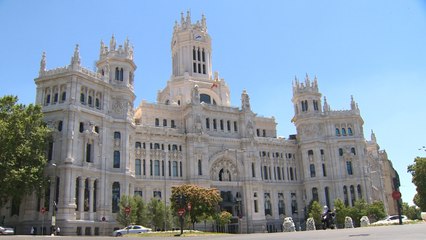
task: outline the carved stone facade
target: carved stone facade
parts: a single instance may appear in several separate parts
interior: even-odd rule
[[[204,16],[194,24],[188,12],[175,26],[172,38],[172,75],[164,89],[159,92],[156,103],[141,102],[134,111],[134,74],[136,67],[133,61],[133,49],[128,40],[118,47],[113,35],[109,48],[102,42],[96,72],[92,72],[80,66],[78,45],[68,67],[46,70],[46,54],[42,56],[39,75],[35,80],[37,87],[36,103],[42,105],[46,120],[55,130],[53,141],[49,146],[49,164],[45,171],[51,180],[50,191],[42,196],[31,195],[23,201],[18,215],[11,216],[6,207],[0,211],[6,222],[19,227],[16,232],[29,233],[31,225],[40,228],[44,218],[44,226],[51,226],[52,206],[43,216],[39,208],[57,203],[56,224],[64,235],[110,235],[113,229],[120,226],[115,220],[120,196],[139,194],[147,201],[154,197],[162,199],[169,206],[172,186],[189,183],[218,188],[223,199],[220,207],[240,218],[229,231],[244,232],[282,231],[283,220],[290,216],[297,227],[305,220],[306,207],[312,199],[332,208],[334,199],[339,198],[352,206],[355,200],[362,198],[369,202],[377,200],[385,201],[389,214],[396,210],[389,198],[395,173],[386,155],[379,149],[374,136],[370,142],[364,138],[363,123],[357,104],[352,99],[350,110],[332,111],[325,99],[323,108],[317,80],[311,81],[308,76],[302,84],[296,79],[293,84],[293,102],[295,114],[292,120],[298,132],[287,139],[277,136],[275,119],[259,116],[251,111],[249,94],[244,90],[241,95],[241,107],[231,107],[229,89],[224,79],[212,72],[211,41]]]

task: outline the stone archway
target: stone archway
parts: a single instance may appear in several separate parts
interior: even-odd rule
[[[226,157],[227,156],[223,156],[219,158],[212,164],[212,165],[210,169],[210,179],[214,181],[236,181],[237,179],[238,174],[238,170],[235,163],[236,162],[231,159]]]

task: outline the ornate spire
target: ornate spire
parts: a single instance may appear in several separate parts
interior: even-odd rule
[[[377,142],[375,134],[372,129],[371,132],[371,141],[373,142]]]
[[[115,51],[116,47],[116,41],[113,33],[111,40],[110,41],[110,51]]]
[[[327,102],[327,100],[325,96],[324,95],[324,100],[323,111],[325,112],[330,111],[330,108]]]
[[[79,46],[77,43],[74,51],[74,54],[71,60],[71,65],[74,66],[79,66],[80,64]]]
[[[183,11],[182,13],[181,11],[181,26],[183,27],[185,22],[184,15]]]
[[[39,75],[40,75],[46,71],[46,55],[44,51],[42,54],[41,62],[40,60],[40,66]]]
[[[305,84],[308,88],[310,85],[310,80],[308,74],[306,72],[305,82]]]
[[[205,33],[207,30],[206,19],[204,14],[202,14],[201,25],[203,31],[204,29]]]
[[[187,12],[186,21],[187,25],[190,26],[191,26],[191,17],[189,9]]]

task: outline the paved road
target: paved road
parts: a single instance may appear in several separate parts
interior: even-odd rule
[[[180,238],[176,237],[164,238],[166,237],[156,238],[152,237],[145,239],[152,240],[175,240],[179,239],[186,240],[199,240],[203,239],[214,240],[236,240],[240,239],[249,240],[303,240],[309,239],[322,240],[404,240],[426,240],[426,223],[420,223],[418,224],[397,225],[389,226],[371,227],[350,229],[328,230],[306,231],[300,232],[284,233],[248,234],[222,235],[214,236],[192,237],[184,237]],[[64,240],[82,239],[99,240],[118,239],[111,237],[95,237],[81,236],[77,237],[65,236],[57,236],[53,237],[49,236],[0,236],[0,240],[6,239],[19,240],[26,239],[41,240],[66,239]],[[126,238],[126,240],[140,240],[141,238]]]

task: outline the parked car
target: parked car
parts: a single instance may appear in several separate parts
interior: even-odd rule
[[[122,229],[116,230],[113,232],[113,236],[118,237],[127,234],[136,234],[140,233],[149,232],[153,230],[150,228],[145,227],[140,225],[130,225]]]
[[[379,225],[394,224],[398,224],[399,222],[399,215],[390,215],[383,219],[376,222],[372,223],[372,225]],[[408,219],[405,215],[401,215],[401,218],[403,222],[408,220]]]
[[[0,235],[14,235],[15,233],[13,228],[8,227],[4,227],[0,226]]]

